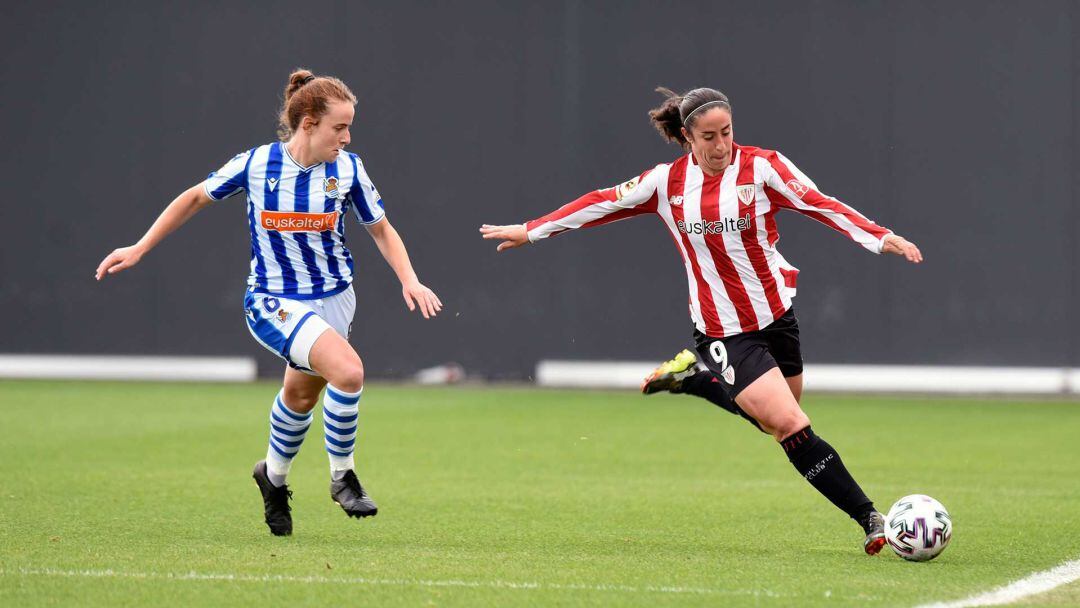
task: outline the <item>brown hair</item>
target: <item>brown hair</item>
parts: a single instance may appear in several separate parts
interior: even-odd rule
[[[284,100],[279,119],[278,135],[282,141],[287,141],[298,128],[304,116],[310,116],[317,119],[327,113],[330,101],[345,101],[356,105],[357,99],[350,89],[340,80],[334,77],[325,76],[315,77],[311,71],[298,67],[290,76],[284,92]]]
[[[731,106],[727,96],[717,90],[709,88],[697,88],[680,95],[665,87],[659,87],[655,90],[666,97],[659,107],[655,108],[649,112],[649,116],[654,126],[666,140],[676,143],[685,148],[688,144],[681,130],[684,126],[689,130],[700,115],[694,113],[700,108],[708,104],[717,107],[722,107],[731,110]]]

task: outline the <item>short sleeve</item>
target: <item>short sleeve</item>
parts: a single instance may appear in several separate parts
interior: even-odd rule
[[[354,212],[359,222],[364,225],[377,223],[385,217],[384,203],[380,195],[366,171],[362,162],[356,155],[352,155],[351,160],[353,164],[354,172],[353,182],[349,191],[349,197],[352,203]]]
[[[210,198],[216,200],[223,200],[245,190],[247,185],[247,171],[253,150],[236,155],[219,169],[210,173],[204,183],[205,191]]]

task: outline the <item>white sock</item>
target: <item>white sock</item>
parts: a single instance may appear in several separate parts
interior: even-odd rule
[[[283,389],[277,396],[270,412],[270,436],[266,460],[268,477],[272,484],[279,487],[284,484],[294,458],[298,452],[312,420],[312,413],[300,414],[288,408],[282,398]]]
[[[329,458],[331,474],[335,480],[340,479],[346,471],[354,469],[353,455],[357,430],[358,406],[362,390],[352,393],[346,392],[336,388],[331,385],[327,385],[324,401],[323,412],[326,450]]]

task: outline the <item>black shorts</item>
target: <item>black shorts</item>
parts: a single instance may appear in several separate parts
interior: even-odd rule
[[[792,307],[781,317],[761,330],[743,333],[726,338],[714,338],[695,330],[694,337],[699,358],[720,380],[733,398],[753,382],[774,367],[778,367],[785,378],[800,375],[803,369],[798,323]]]

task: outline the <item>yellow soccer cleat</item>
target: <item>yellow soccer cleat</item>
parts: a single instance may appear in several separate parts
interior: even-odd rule
[[[691,351],[685,348],[673,358],[661,364],[644,380],[641,386],[642,393],[647,395],[662,391],[678,393],[682,391],[682,384],[683,380],[697,373],[697,356]]]

